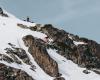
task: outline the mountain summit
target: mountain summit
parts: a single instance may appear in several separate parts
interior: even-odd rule
[[[48,24],[39,24],[28,21],[22,20],[19,19],[14,16],[1,8],[0,9],[0,80],[100,80],[100,44],[99,44],[92,40],[90,40],[86,38],[82,38],[76,35],[71,34],[63,30],[58,29],[53,26],[54,25]]]

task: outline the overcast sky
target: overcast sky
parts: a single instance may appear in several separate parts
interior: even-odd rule
[[[92,39],[99,42],[100,44],[100,0],[0,0],[0,6],[7,10],[9,12],[13,14],[19,18],[23,19],[27,17],[25,16],[30,16],[30,17],[33,22],[40,23],[51,23],[57,27],[62,28],[68,32],[78,35],[82,37],[86,37],[90,39]]]

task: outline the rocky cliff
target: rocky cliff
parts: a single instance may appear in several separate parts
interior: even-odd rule
[[[88,38],[83,38],[76,35],[71,34],[63,30],[58,29],[51,25],[51,24],[47,24],[43,26],[42,27],[38,26],[35,27],[35,30],[36,30],[46,34],[48,37],[48,39],[52,39],[53,40],[49,45],[48,43],[48,48],[52,48],[58,50],[58,53],[70,60],[71,60],[75,63],[82,67],[85,67],[89,69],[95,68],[98,69],[100,68],[100,44],[99,44],[92,40],[86,39]],[[32,30],[34,30],[34,29],[30,28]],[[40,27],[40,29],[37,28]]]
[[[4,65],[5,64],[0,64],[0,80],[35,80],[33,78],[29,76],[26,72],[19,70],[21,69],[17,69]]]
[[[32,35],[26,35],[28,36],[24,36],[23,39],[24,43],[26,46],[27,47],[28,47],[29,54],[30,52],[31,54],[34,58],[34,59],[41,68],[48,74],[53,77],[58,77],[55,79],[58,80],[62,80],[62,78],[60,78],[59,70],[58,71],[58,66],[57,62],[50,57],[46,49],[46,44],[43,40],[34,38]],[[58,78],[59,76],[59,79],[56,79]]]

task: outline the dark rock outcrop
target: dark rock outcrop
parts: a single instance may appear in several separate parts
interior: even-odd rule
[[[0,58],[1,62],[2,60],[7,62],[10,63],[14,62],[15,61],[6,55],[2,54],[0,54]]]
[[[8,43],[9,44],[11,48],[7,48],[5,49],[7,54],[13,58],[13,61],[19,64],[21,64],[21,61],[17,58],[19,58],[25,63],[31,65],[31,63],[28,57],[28,55],[27,55],[25,50],[21,48],[17,48],[14,44]],[[8,60],[8,59],[7,58],[7,60]]]
[[[19,70],[21,69],[16,69],[5,65],[0,63],[0,80],[35,80],[33,78],[29,76],[26,72]]]
[[[23,28],[24,29],[28,29],[28,27],[26,25],[18,23],[17,26]]]
[[[0,15],[4,17],[8,17],[8,15],[4,13],[2,8],[0,6]]]
[[[49,38],[53,39],[53,42],[50,44],[48,44],[48,48],[50,48],[57,49],[59,54],[60,54],[68,59],[72,60],[72,61],[82,67],[85,67],[89,69],[96,68],[100,69],[100,44],[99,44],[92,40],[90,40],[86,38],[80,38],[79,36],[68,33],[66,31],[57,29],[58,28],[54,28],[51,24],[47,24],[45,25],[39,28],[42,28],[38,30],[38,28],[37,30],[38,26],[36,27],[37,31],[41,31],[41,32],[46,34],[48,37]],[[73,41],[82,42],[87,44],[83,45],[85,44],[80,44],[76,46]]]
[[[40,39],[37,39],[30,35],[26,35],[28,36],[23,37],[24,44],[30,49],[28,49],[29,53],[31,53],[38,65],[48,74],[53,77],[59,77],[58,64],[57,65],[56,61],[53,60],[48,54],[47,50],[46,49],[45,42]],[[60,78],[56,80],[62,80]]]
[[[3,11],[1,7],[0,8],[0,14],[3,14]]]

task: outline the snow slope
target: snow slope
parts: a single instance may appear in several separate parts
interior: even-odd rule
[[[63,77],[67,80],[100,80],[100,75],[93,73],[95,72],[90,71],[90,73],[88,74],[83,73],[83,70],[85,70],[85,68],[80,68],[75,64],[71,61],[66,59],[67,58],[65,58],[58,54],[56,50],[48,49],[48,52],[51,57],[58,63],[60,73],[61,73]]]
[[[37,64],[34,60],[32,56],[28,53],[27,49],[24,45],[22,39],[23,36],[28,35],[33,35],[34,37],[41,38],[41,39],[45,37],[46,35],[42,33],[28,30],[24,29],[22,29],[16,25],[18,24],[16,23],[20,23],[28,26],[35,26],[36,24],[37,23],[32,23],[23,21],[18,19],[12,15],[8,13],[7,12],[5,13],[9,15],[9,17],[4,17],[0,16],[0,51],[2,55],[2,53],[6,55],[8,54],[6,54],[4,49],[8,47],[9,47],[8,43],[12,43],[16,45],[18,47],[24,48],[26,50],[27,54],[29,57],[32,63],[32,64],[36,66],[36,70],[34,71],[30,69],[31,67],[31,66],[24,63],[24,61],[22,65],[16,64],[18,63],[13,63],[11,64],[4,61],[0,61],[0,63],[2,63],[12,67],[20,69],[25,71],[26,72],[35,79],[38,80],[52,80],[52,77],[51,77],[44,72]]]
[[[23,64],[11,63],[11,64],[6,62],[2,60],[0,60],[0,63],[2,63],[8,66],[14,67],[15,68],[20,69],[24,71],[35,79],[38,80],[53,80],[53,77],[51,77],[44,72],[34,60],[34,59],[30,53],[28,53],[28,49],[24,46],[24,44],[22,40],[22,37],[26,35],[30,35],[30,34],[34,36],[35,37],[43,39],[46,35],[42,33],[34,31],[31,31],[27,29],[22,29],[16,25],[18,24],[18,23],[26,25],[29,27],[30,26],[35,26],[36,24],[37,23],[32,23],[24,21],[18,19],[14,16],[10,14],[5,11],[5,13],[9,15],[9,17],[4,17],[0,16],[0,54],[3,54],[8,55],[6,54],[4,49],[10,46],[8,44],[9,42],[14,44],[18,47],[20,47],[26,50],[26,52],[29,58],[33,65],[37,66],[36,67],[35,71],[34,71],[30,69],[31,67],[30,65],[26,64],[19,58],[19,59],[22,63]],[[100,76],[91,71],[90,72],[92,73],[88,74],[84,74],[83,72],[84,68],[80,68],[75,64],[71,61],[66,59],[60,55],[58,54],[57,54],[56,50],[49,49],[47,50],[50,56],[56,61],[57,61],[59,68],[59,70],[63,77],[67,80],[100,80]],[[75,42],[76,45],[80,44],[84,44],[85,43]]]

